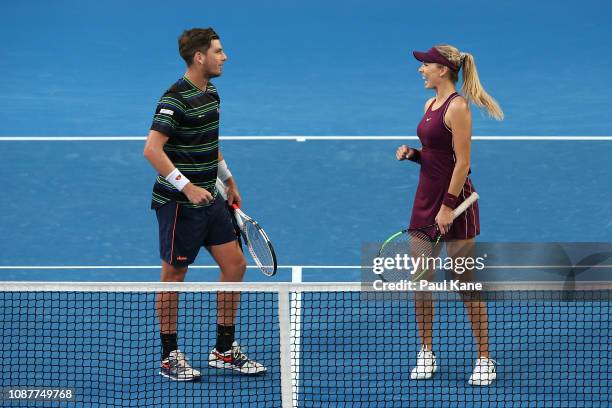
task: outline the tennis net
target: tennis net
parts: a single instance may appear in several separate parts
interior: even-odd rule
[[[383,296],[368,296],[357,283],[298,284],[294,283],[254,284],[184,283],[57,283],[3,282],[0,286],[1,357],[4,365],[0,381],[3,406],[98,406],[102,407],[149,406],[350,407],[490,407],[563,406],[610,407],[612,400],[609,393],[612,382],[611,317],[612,283],[582,284],[571,291],[547,284],[497,284],[485,297],[488,320],[488,344],[491,358],[496,361],[497,378],[490,386],[474,386],[467,384],[477,356],[473,332],[463,303],[457,293],[442,291],[431,293],[434,301],[433,350],[436,354],[438,370],[430,380],[412,380],[410,373],[416,363],[420,345],[413,293],[387,293]],[[266,374],[253,376],[208,367],[208,356],[215,343],[218,292],[241,292],[235,337],[249,357],[267,366]],[[178,331],[180,348],[202,375],[200,382],[175,382],[159,376],[160,352],[159,328],[155,308],[155,294],[161,292],[180,292]],[[30,391],[52,389],[70,393],[70,401],[57,394],[45,399]]]

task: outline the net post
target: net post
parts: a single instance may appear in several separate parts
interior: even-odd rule
[[[292,392],[294,400],[294,406],[298,407],[299,393],[300,367],[301,354],[302,306],[302,296],[301,292],[293,292],[291,295],[290,310],[291,328],[290,332],[291,346],[291,356],[292,370],[291,374]],[[303,270],[301,266],[292,266],[292,283],[301,283]]]
[[[291,312],[289,300],[289,286],[285,284],[279,287],[278,296],[278,315],[280,339],[280,363],[281,385],[281,396],[282,408],[294,408],[294,399],[292,387],[291,346],[291,329],[290,316]]]

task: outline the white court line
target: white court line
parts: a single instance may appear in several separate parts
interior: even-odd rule
[[[0,270],[33,270],[37,269],[56,270],[83,270],[87,269],[91,270],[126,269],[159,269],[161,265],[127,265],[123,266],[119,265],[96,265],[86,266],[78,265],[56,266],[43,265],[39,266],[31,265],[17,265],[13,266],[0,266]],[[363,266],[350,266],[344,265],[334,266],[326,265],[322,266],[314,265],[284,265],[277,268],[286,269],[300,268],[305,269],[361,269]],[[216,269],[219,267],[215,265],[191,265],[189,269]],[[250,265],[246,267],[248,268],[258,269],[258,266]]]
[[[265,141],[291,141],[304,142],[308,141],[349,140],[377,141],[386,140],[418,140],[418,137],[413,135],[405,135],[403,136],[220,136],[220,140]],[[71,142],[116,141],[145,141],[147,137],[141,136],[89,136],[91,137],[77,136],[72,137],[66,136],[4,136],[0,138],[0,142],[49,142],[64,141]],[[473,140],[504,141],[612,141],[612,136],[541,136],[513,135],[511,136],[473,136]]]
[[[140,269],[159,269],[161,265],[92,265],[88,266],[74,265],[58,266],[44,265],[39,266],[31,265],[16,265],[12,266],[0,266],[0,270],[96,270],[127,269],[137,270]],[[307,269],[368,269],[372,266],[348,265],[283,265],[277,267],[280,269],[292,269],[296,268]],[[493,265],[484,267],[487,269],[547,269],[566,268],[572,265]],[[572,267],[581,268],[596,268],[605,269],[612,268],[612,264],[600,264],[596,265],[575,265]],[[218,269],[217,265],[191,265],[189,269]],[[250,265],[246,268],[258,269],[258,266]]]

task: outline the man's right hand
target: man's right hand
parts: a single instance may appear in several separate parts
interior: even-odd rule
[[[199,205],[209,204],[208,203],[213,200],[212,194],[205,189],[197,186],[192,183],[188,183],[183,189],[182,191],[192,204]]]

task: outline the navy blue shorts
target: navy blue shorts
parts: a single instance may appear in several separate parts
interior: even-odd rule
[[[228,243],[237,240],[236,233],[229,210],[223,198],[219,197],[210,206],[198,208],[190,208],[174,202],[170,202],[156,209],[159,228],[160,258],[164,261],[175,266],[186,266],[192,264],[195,260],[201,247],[206,247]]]

